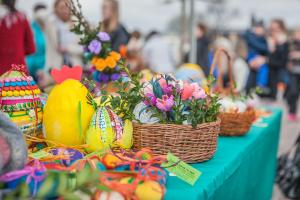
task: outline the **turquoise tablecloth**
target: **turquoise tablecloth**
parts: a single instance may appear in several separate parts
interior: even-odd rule
[[[280,132],[281,120],[281,110],[273,110],[272,116],[264,120],[266,127],[261,127],[253,126],[250,131],[246,136],[238,137],[219,137],[217,151],[212,160],[202,163],[192,165],[203,173],[197,182],[193,187],[183,182],[175,177],[168,177],[167,190],[165,199],[170,200],[182,199],[183,200],[238,200],[270,200],[272,195],[272,190],[275,176],[276,162],[276,157]]]

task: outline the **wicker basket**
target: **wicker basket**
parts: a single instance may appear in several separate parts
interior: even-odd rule
[[[216,122],[200,124],[195,130],[189,125],[160,124],[134,124],[134,149],[138,150],[142,148],[151,148],[155,154],[160,155],[164,155],[170,152],[177,156],[184,161],[188,163],[195,163],[205,161],[211,159],[214,154],[216,150],[217,144],[217,140],[220,130],[220,118]]]
[[[212,75],[216,66],[218,66],[218,72],[217,87],[216,89],[218,93],[223,96],[234,95],[238,95],[235,91],[234,80],[232,70],[232,64],[230,56],[227,51],[223,49],[219,49],[216,53],[212,64],[210,74]],[[252,124],[255,119],[255,113],[254,109],[249,108],[246,112],[240,113],[228,113],[222,112],[219,116],[221,120],[221,128],[220,135],[229,136],[238,136],[245,135],[250,129]],[[221,55],[223,54],[227,57],[228,65],[228,72],[229,82],[228,87],[224,88],[222,67],[222,62]]]
[[[254,109],[250,109],[245,112],[241,113],[221,113],[219,116],[221,120],[221,128],[220,135],[227,136],[240,136],[246,134],[249,130],[255,118],[255,113]]]

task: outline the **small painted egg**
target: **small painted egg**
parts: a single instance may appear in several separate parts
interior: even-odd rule
[[[51,150],[51,153],[54,155],[58,155],[62,154],[67,156],[68,157],[70,158],[68,159],[63,159],[62,162],[65,166],[69,166],[73,164],[74,162],[83,158],[84,156],[85,155],[81,152],[77,150],[68,148],[69,149],[57,148],[59,149],[55,149]]]
[[[135,192],[136,195],[139,200],[161,200],[163,197],[163,190],[162,188],[157,182],[153,181],[146,181],[143,183],[139,184]]]
[[[112,154],[106,154],[102,159],[102,163],[104,164],[107,169],[113,169],[119,165],[122,161],[119,158]]]

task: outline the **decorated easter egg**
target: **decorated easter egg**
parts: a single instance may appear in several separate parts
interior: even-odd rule
[[[58,84],[53,89],[49,95],[44,111],[44,118],[43,122],[44,128],[44,134],[47,139],[59,143],[72,146],[84,144],[85,133],[88,128],[90,120],[94,112],[94,108],[88,101],[87,97],[89,93],[87,89],[80,81],[82,72],[82,68],[78,67],[72,68],[65,67],[60,71],[56,70],[52,75],[55,80]]]
[[[86,142],[88,146],[87,149],[88,152],[92,152],[101,150],[105,148],[109,148],[113,143],[116,136],[116,134],[122,134],[123,130],[122,121],[116,116],[115,118],[112,111],[106,107],[102,107],[98,108],[93,116],[86,134]]]
[[[153,181],[145,181],[137,186],[137,188],[135,192],[136,195],[139,200],[161,200],[163,197],[163,190],[162,188],[157,182]]]
[[[20,129],[24,134],[28,134],[33,136],[37,136],[41,133],[42,127],[43,110],[43,106],[40,97],[41,92],[36,83],[31,76],[27,76],[27,71],[25,66],[21,66],[13,65],[11,69],[0,77],[0,111],[6,113],[10,118]]]
[[[120,181],[121,184],[130,184],[134,182],[132,181],[136,180],[132,177],[124,177],[126,178],[122,178]]]
[[[62,161],[62,162],[65,166],[69,166],[71,165],[78,160],[82,159],[84,156],[85,155],[81,152],[77,150],[68,148],[67,149],[61,148],[55,148],[57,149],[52,149],[51,152],[54,155],[63,155],[67,157],[68,158],[60,160]]]
[[[110,154],[106,154],[102,159],[102,162],[107,169],[113,169],[118,166],[122,162],[118,157],[114,155],[109,153]]]
[[[93,116],[86,134],[86,144],[88,145],[87,150],[89,152],[100,151],[98,150],[106,149],[112,147],[121,147],[127,149],[131,148],[132,144],[133,130],[132,123],[126,120],[124,125],[121,118],[116,115],[112,110],[107,107],[99,107]]]

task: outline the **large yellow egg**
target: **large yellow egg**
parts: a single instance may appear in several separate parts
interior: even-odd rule
[[[161,186],[157,182],[153,181],[146,181],[143,183],[139,184],[135,192],[136,195],[139,200],[161,200],[163,197],[163,190]]]
[[[54,87],[49,96],[44,110],[44,117],[43,122],[44,128],[44,132],[46,139],[59,143],[66,145],[79,145],[84,144],[85,134],[94,111],[93,107],[88,103],[87,98],[88,92],[87,88],[78,81],[73,79],[69,79]]]

